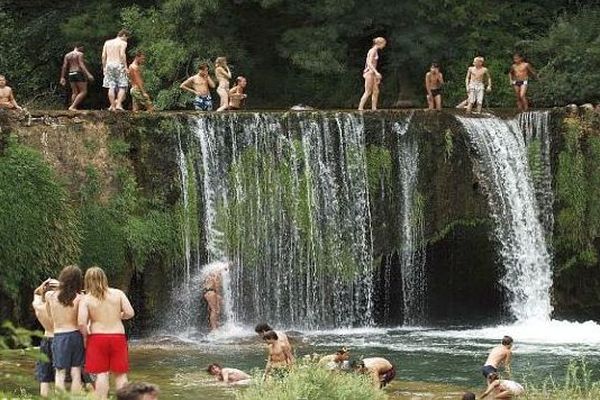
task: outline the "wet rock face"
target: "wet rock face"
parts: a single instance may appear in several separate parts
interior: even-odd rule
[[[402,111],[356,114],[364,128],[364,147],[360,153],[364,160],[364,197],[368,198],[370,258],[373,265],[373,321],[380,324],[426,323],[493,320],[506,315],[504,290],[497,283],[503,273],[493,236],[487,200],[473,167],[473,155],[464,131],[451,112],[433,113]],[[29,121],[0,117],[0,153],[10,131],[18,142],[38,150],[63,180],[89,224],[100,225],[106,215],[115,219],[109,230],[84,230],[83,251],[92,256],[82,258],[82,265],[107,264],[112,283],[129,291],[139,312],[136,324],[139,330],[155,327],[154,318],[168,308],[170,291],[185,279],[185,259],[182,238],[182,194],[179,146],[194,164],[199,177],[204,172],[198,151],[191,146],[195,133],[190,130],[190,113],[124,114],[92,112],[75,115],[67,113],[39,113]],[[218,138],[229,149],[255,121],[273,119],[290,131],[299,151],[308,155],[310,148],[301,148],[302,127],[316,120],[330,120],[329,129],[336,129],[336,113],[307,110],[301,113],[236,113],[235,121],[224,115],[218,123]],[[203,264],[208,258],[201,180],[196,192],[192,236],[199,244],[192,263]],[[281,183],[289,177],[285,170],[270,167],[271,156],[282,154],[281,142],[261,142],[264,158],[256,172],[281,174]],[[340,152],[344,135],[332,141],[322,160],[352,167],[345,158],[359,153]],[[238,168],[243,161],[256,168],[257,158],[251,154],[240,154]],[[347,170],[332,168],[335,182],[352,182],[337,179]],[[115,232],[105,244],[107,252],[102,251],[104,232]],[[572,291],[573,285],[562,284],[554,289]],[[252,285],[247,281],[238,288],[249,291]],[[570,301],[570,310],[579,306],[576,301]],[[224,161],[231,162],[231,154],[226,154]],[[312,139],[305,144],[322,143]],[[555,298],[566,302],[566,295]]]

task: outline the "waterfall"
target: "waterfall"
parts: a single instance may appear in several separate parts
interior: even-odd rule
[[[504,120],[495,117],[481,118],[457,117],[465,128],[476,156],[474,162],[475,173],[480,177],[482,185],[487,193],[491,214],[495,222],[495,235],[500,245],[500,253],[505,270],[501,283],[507,290],[510,295],[510,310],[517,321],[548,320],[552,310],[549,293],[552,283],[551,259],[547,248],[543,226],[538,218],[539,212],[527,156],[527,149],[518,119]]]
[[[545,228],[546,238],[551,238],[554,227],[554,193],[552,189],[552,184],[553,178],[551,166],[551,146],[552,142],[551,133],[549,125],[550,119],[550,111],[532,111],[519,114],[518,120],[520,127],[524,134],[525,143],[528,147],[530,156],[529,157],[532,168],[533,181],[539,210],[539,218]]]
[[[277,325],[311,328],[338,326],[369,325],[373,323],[373,257],[368,185],[365,152],[365,131],[362,117],[345,113],[326,115],[314,113],[310,118],[298,118],[294,115],[254,113],[249,115],[204,115],[191,118],[192,143],[199,155],[196,166],[205,246],[208,261],[229,260],[233,263],[231,274],[231,318],[250,323],[265,320]]]
[[[401,241],[399,251],[401,267],[403,302],[403,319],[405,324],[414,325],[424,321],[425,273],[425,252],[424,227],[423,212],[419,194],[417,190],[419,166],[419,148],[417,138],[413,135],[407,134],[412,120],[412,114],[407,121],[394,123],[393,130],[397,138],[398,154],[398,175],[401,192],[400,201],[401,211],[400,215]]]

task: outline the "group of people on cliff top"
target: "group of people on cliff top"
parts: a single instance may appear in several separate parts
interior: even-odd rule
[[[109,111],[124,111],[123,105],[128,92],[131,97],[132,111],[154,111],[154,106],[150,96],[146,90],[142,72],[146,57],[142,50],[137,50],[131,63],[127,65],[127,46],[130,35],[127,30],[120,30],[116,37],[105,42],[102,50],[103,88],[107,89],[107,95],[110,106]],[[220,99],[220,103],[216,111],[237,110],[243,107],[247,96],[244,92],[248,82],[245,77],[239,76],[235,79],[236,85],[230,89],[232,73],[225,57],[218,57],[214,62],[217,85],[210,75],[210,65],[206,62],[201,63],[198,68],[198,73],[192,76],[180,85],[181,89],[191,93],[195,96],[192,103],[195,110],[206,111],[213,111],[213,99],[211,95],[211,89],[216,89]],[[83,45],[78,43],[64,57],[59,81],[62,86],[70,85],[71,93],[69,111],[77,111],[88,94],[88,84],[93,81],[94,77],[86,65]],[[0,109],[15,110],[22,110],[16,100],[12,88],[8,86],[4,76],[0,74]]]
[[[480,113],[483,105],[485,93],[492,91],[492,82],[490,73],[484,65],[485,61],[483,57],[479,56],[474,58],[473,65],[467,69],[465,84],[467,99],[458,105],[457,108],[465,108],[469,114],[475,106],[476,112]],[[367,53],[363,75],[365,85],[363,94],[360,100],[358,110],[363,110],[370,98],[372,110],[376,110],[378,105],[379,89],[382,79],[382,74],[377,70],[379,55],[379,51],[385,49],[387,42],[384,37],[373,38],[373,45]],[[535,78],[537,75],[531,64],[519,53],[515,53],[508,77],[509,81],[515,92],[518,110],[527,111],[529,107],[527,96],[528,83],[531,77]],[[429,70],[425,76],[426,97],[429,110],[442,110],[442,92],[445,82],[438,63],[432,63]]]
[[[103,86],[107,91],[111,111],[122,111],[128,88],[131,98],[133,111],[152,111],[154,107],[150,96],[145,89],[142,70],[146,58],[144,52],[137,50],[133,61],[128,67],[126,51],[130,33],[122,29],[116,37],[105,42],[102,51]],[[236,78],[234,87],[230,89],[230,81],[233,75],[225,57],[218,57],[214,63],[214,74],[218,85],[210,74],[210,65],[203,61],[198,67],[198,73],[190,77],[181,84],[179,88],[195,95],[192,104],[195,110],[206,111],[213,111],[213,99],[210,91],[215,88],[221,101],[215,111],[236,110],[242,108],[247,97],[246,93],[247,79],[241,75]],[[71,99],[69,110],[76,112],[87,95],[88,83],[95,79],[87,67],[84,59],[83,46],[77,43],[73,50],[65,55],[61,70],[60,83],[64,86],[69,83],[71,90]],[[492,91],[492,81],[483,57],[479,56],[474,59],[472,66],[468,68],[465,81],[467,99],[457,106],[471,112],[474,107],[479,114],[483,105],[485,93]],[[378,69],[379,51],[386,47],[387,41],[382,37],[376,37],[367,55],[363,72],[364,84],[364,92],[359,103],[358,110],[364,110],[366,103],[371,100],[371,110],[377,110],[382,76]],[[518,110],[525,111],[529,108],[527,93],[529,80],[538,76],[531,65],[522,55],[517,53],[513,58],[514,62],[510,68],[508,79],[515,92]],[[426,97],[429,110],[440,110],[442,106],[442,95],[444,80],[439,64],[433,62],[425,76]],[[6,78],[0,74],[0,109],[21,109],[15,99],[12,89],[6,85]]]
[[[113,374],[119,400],[131,400],[138,399],[138,395],[147,395],[146,400],[157,398],[159,390],[152,385],[136,384],[128,384],[127,374],[129,370],[128,346],[123,321],[133,318],[135,314],[130,302],[123,291],[109,287],[107,278],[103,270],[98,267],[88,268],[84,275],[78,266],[72,265],[63,268],[57,280],[49,278],[34,290],[32,305],[36,316],[44,331],[40,344],[40,351],[46,358],[36,363],[36,377],[40,384],[40,396],[45,397],[51,396],[51,384],[54,383],[56,392],[65,392],[68,384],[71,394],[78,394],[84,390],[93,391],[97,399],[108,399],[110,374]]]

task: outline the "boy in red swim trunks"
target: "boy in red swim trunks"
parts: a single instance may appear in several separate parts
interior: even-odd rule
[[[84,280],[86,292],[81,301],[79,307],[78,324],[87,344],[86,350],[85,369],[88,373],[97,374],[95,389],[96,398],[104,400],[108,398],[110,373],[115,374],[115,385],[117,390],[127,384],[127,374],[129,366],[127,341],[122,321],[134,317],[134,311],[126,295],[120,290],[108,287],[107,278],[103,270],[97,267],[92,267],[86,271]]]

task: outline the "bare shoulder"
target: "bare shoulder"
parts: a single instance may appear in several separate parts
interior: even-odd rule
[[[49,291],[44,295],[44,299],[47,301],[52,301],[54,299],[56,292],[54,291]]]

